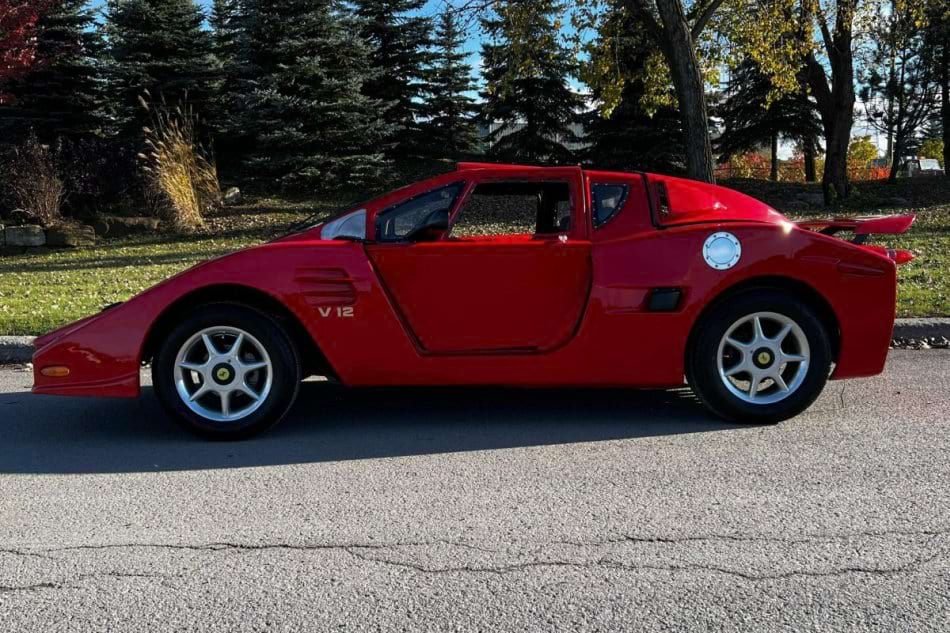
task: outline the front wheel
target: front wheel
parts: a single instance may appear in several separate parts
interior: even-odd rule
[[[792,417],[806,409],[820,394],[827,380],[832,359],[829,337],[824,324],[811,306],[787,293],[772,290],[747,291],[714,308],[700,323],[687,357],[687,380],[694,391],[707,407],[721,417],[740,422],[773,423]]]
[[[164,408],[185,428],[203,437],[211,439],[243,439],[270,427],[281,419],[291,407],[302,379],[302,372],[296,350],[283,329],[270,317],[247,306],[235,304],[212,304],[197,309],[169,333],[158,352],[152,366],[153,385]]]

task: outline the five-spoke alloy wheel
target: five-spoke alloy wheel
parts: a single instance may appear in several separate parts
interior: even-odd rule
[[[809,406],[821,392],[829,374],[832,356],[827,323],[823,322],[814,306],[792,294],[774,289],[748,290],[716,305],[698,323],[686,360],[687,380],[700,399],[719,416],[742,422],[776,422],[796,415]]]
[[[193,411],[205,418],[218,421],[236,421],[254,412],[267,399],[273,383],[273,370],[269,355],[258,340],[243,330],[231,327],[209,327],[195,334],[180,348],[175,365],[175,383],[182,401]]]
[[[153,383],[163,405],[189,430],[211,439],[241,439],[267,428],[284,416],[295,398],[301,378],[300,361],[292,343],[283,329],[273,318],[247,306],[235,304],[211,304],[197,309],[166,337],[153,362]]]

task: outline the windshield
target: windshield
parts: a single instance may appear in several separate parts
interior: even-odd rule
[[[303,219],[290,225],[281,237],[311,229],[318,225],[332,221],[365,206],[366,202],[362,199],[358,199],[335,209],[315,211]]]

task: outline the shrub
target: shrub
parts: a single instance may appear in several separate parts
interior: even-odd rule
[[[27,212],[29,221],[48,226],[62,221],[61,208],[66,196],[66,189],[62,173],[58,150],[41,143],[32,131],[23,143],[13,149],[3,162],[2,171],[10,204]]]
[[[191,107],[179,105],[171,108],[162,100],[158,105],[151,105],[142,97],[141,104],[149,113],[150,125],[144,128],[147,152],[140,155],[151,191],[157,198],[167,221],[178,230],[193,230],[204,226],[203,211],[221,204],[220,186],[214,161],[199,143],[196,136],[197,118]]]

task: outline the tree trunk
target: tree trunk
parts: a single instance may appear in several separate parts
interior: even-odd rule
[[[687,175],[691,178],[707,182],[714,182],[714,163],[709,134],[704,82],[689,25],[680,0],[655,0],[662,24],[666,46],[662,47],[670,69],[684,126]]]
[[[855,98],[852,41],[852,29],[856,0],[838,0],[833,34],[825,25],[821,16],[822,33],[831,73],[830,85],[823,65],[818,61],[812,52],[807,55],[805,61],[805,74],[820,113],[826,144],[826,156],[822,180],[822,187],[826,206],[849,196],[850,190],[847,168],[848,147],[853,123]]]
[[[804,163],[805,181],[811,183],[817,181],[816,172],[816,149],[814,139],[809,136],[803,140],[803,155]]]
[[[774,182],[778,180],[779,174],[778,143],[779,139],[777,133],[773,132],[771,136],[770,159],[770,180]]]
[[[941,87],[941,110],[943,145],[943,165],[945,177],[950,177],[950,45],[945,43],[943,47],[942,58]]]
[[[902,134],[899,133],[895,135],[894,146],[894,155],[891,161],[888,178],[888,182],[895,182],[897,178],[901,160],[901,157],[904,151],[905,140]]]
[[[847,162],[851,128],[853,123],[852,111],[848,109],[847,113],[837,112],[830,125],[825,125],[826,149],[825,163],[822,178],[822,188],[826,206],[845,198],[850,194],[850,185],[848,177]]]

